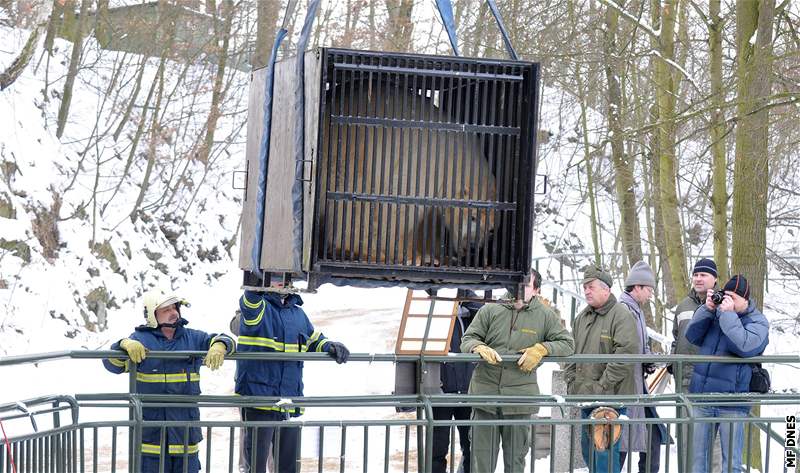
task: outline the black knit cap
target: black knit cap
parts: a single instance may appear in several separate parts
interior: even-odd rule
[[[743,298],[749,300],[750,291],[750,287],[748,282],[743,275],[737,274],[732,277],[724,286],[723,291],[731,291],[737,294]]]
[[[700,272],[704,272],[713,275],[716,279],[718,276],[717,267],[715,263],[712,259],[702,258],[696,262],[692,274]]]

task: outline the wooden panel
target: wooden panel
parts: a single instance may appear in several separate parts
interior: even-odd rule
[[[425,340],[424,335],[430,305],[435,303],[424,291],[419,291],[415,294],[414,290],[408,289],[395,349],[395,354],[418,354],[422,351],[422,347]],[[425,354],[434,355],[448,354],[458,309],[458,303],[447,301],[437,301],[439,304],[435,304],[428,336],[425,345]]]
[[[316,220],[314,213],[315,185],[315,176],[318,153],[319,119],[321,80],[320,74],[321,68],[321,51],[317,49],[306,53],[305,62],[305,159],[310,161],[305,163],[305,170],[304,175],[307,180],[304,184],[304,211],[303,234],[303,257],[302,266],[304,271],[309,271],[311,266],[311,255],[313,231],[313,227]]]
[[[247,174],[246,186],[243,195],[242,221],[239,260],[239,268],[244,269],[252,269],[251,260],[252,246],[255,240],[256,210],[255,201],[257,192],[259,163],[259,151],[263,130],[263,116],[264,86],[266,78],[266,67],[252,72],[249,92],[247,126],[247,135],[245,167]]]
[[[269,160],[261,264],[264,270],[278,272],[293,272],[300,269],[293,267],[292,254],[292,216],[291,189],[295,179],[294,166],[294,136],[295,113],[294,106],[295,58],[291,57],[276,63],[273,87],[273,97]]]
[[[262,248],[261,267],[267,271],[280,272],[298,272],[301,268],[293,268],[292,251],[293,234],[291,189],[295,179],[294,168],[294,130],[297,111],[294,107],[294,94],[296,58],[292,57],[276,62],[273,92],[273,118],[271,126],[270,148]],[[251,269],[251,250],[255,238],[256,214],[255,202],[257,193],[260,144],[263,132],[263,111],[266,67],[253,72],[248,107],[248,130],[246,151],[248,170],[247,185],[243,207],[242,234],[239,260],[241,269]],[[309,51],[305,57],[305,93],[306,105],[305,156],[304,189],[303,255],[302,270],[309,270],[311,255],[310,251],[314,220],[314,187],[312,181],[317,152],[318,123],[319,119],[320,57],[318,51]]]

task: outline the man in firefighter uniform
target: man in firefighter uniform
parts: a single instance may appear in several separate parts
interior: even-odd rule
[[[473,374],[468,394],[526,396],[539,394],[535,369],[544,356],[568,356],[574,353],[574,342],[572,337],[562,325],[559,316],[537,297],[541,283],[541,275],[532,269],[530,277],[525,287],[524,300],[508,301],[483,306],[464,335],[461,347],[463,353],[478,353],[486,363],[479,363]],[[494,426],[476,426],[471,431],[471,473],[495,472],[500,440],[503,444],[504,468],[505,473],[522,473],[525,467],[525,458],[530,448],[530,425]],[[508,406],[500,408],[488,406],[475,406],[473,410],[473,420],[507,419],[520,420],[530,419],[538,410],[532,406]],[[504,364],[499,352],[514,354],[515,363]]]
[[[299,295],[273,292],[255,292],[246,290],[240,300],[241,315],[239,329],[238,346],[239,352],[283,352],[288,353],[311,352],[326,352],[339,363],[347,362],[349,351],[343,344],[329,340],[320,332],[316,331],[301,307],[303,302]],[[303,397],[303,361],[281,361],[237,360],[236,384],[235,393],[245,396],[292,397]],[[300,429],[292,427],[281,428],[279,435],[274,427],[246,428],[244,438],[244,449],[245,471],[252,473],[265,473],[270,450],[274,448],[273,456],[278,473],[294,473],[298,472]],[[243,419],[250,422],[283,421],[302,414],[301,409],[276,406],[243,408]],[[255,432],[255,446],[253,437]]]
[[[111,349],[126,351],[132,363],[137,363],[137,392],[143,394],[167,394],[200,395],[200,358],[179,359],[157,359],[147,358],[147,351],[208,351],[203,364],[213,370],[219,369],[226,354],[234,353],[235,345],[233,339],[226,335],[209,334],[203,331],[186,328],[188,321],[181,316],[181,306],[189,307],[189,303],[183,299],[155,288],[144,294],[144,312],[146,323],[137,327],[129,337],[112,344]],[[161,471],[159,463],[163,462],[163,471],[168,473],[199,472],[198,444],[202,439],[201,429],[197,427],[174,426],[165,428],[166,439],[161,438],[161,427],[145,427],[142,432],[141,452],[142,456],[141,473],[155,473]],[[144,421],[199,421],[199,409],[195,407],[143,407],[143,417]],[[103,359],[104,367],[113,373],[128,372],[128,366],[125,359]],[[188,439],[184,437],[188,431]]]

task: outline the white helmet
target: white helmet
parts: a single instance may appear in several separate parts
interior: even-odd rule
[[[148,290],[143,296],[144,304],[144,314],[147,326],[153,328],[157,328],[158,324],[155,313],[156,310],[168,307],[171,305],[176,305],[179,311],[181,305],[190,306],[189,302],[171,293],[167,293],[159,288]]]

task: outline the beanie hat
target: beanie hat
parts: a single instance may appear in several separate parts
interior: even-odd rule
[[[737,274],[732,277],[724,286],[723,291],[731,291],[735,293],[745,299],[749,299],[750,293],[750,288],[749,284],[743,275]]]
[[[718,276],[717,267],[715,263],[712,259],[704,258],[697,261],[694,267],[692,274],[700,272],[704,272],[713,275],[716,279]]]
[[[598,279],[606,284],[609,288],[613,285],[613,280],[610,274],[605,271],[601,268],[595,265],[589,265],[585,270],[584,274],[584,278],[581,284],[587,284],[593,280]]]
[[[654,274],[650,266],[642,260],[633,265],[625,282],[626,287],[639,285],[643,286],[656,287]]]

